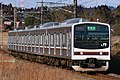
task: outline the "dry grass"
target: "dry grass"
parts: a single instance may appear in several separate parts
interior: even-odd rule
[[[111,39],[111,47],[112,45],[111,51],[112,55],[116,55],[120,50],[119,47],[113,46],[117,43],[119,43],[120,45],[120,36],[113,36]]]
[[[74,72],[67,70],[58,68],[45,65],[36,63],[33,62],[33,63],[23,60],[15,60],[15,62],[0,62],[0,80],[88,80],[91,78],[87,78],[80,75]],[[1,54],[0,57],[1,60],[9,60],[7,61],[14,59],[14,58],[9,56],[6,54]],[[76,74],[73,74],[74,73]]]

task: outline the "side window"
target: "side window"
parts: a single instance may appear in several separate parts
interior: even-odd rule
[[[20,34],[19,39],[19,43],[20,45],[22,41],[21,36]]]
[[[37,43],[38,45],[38,37],[39,36],[35,35],[35,41],[34,39],[36,45]]]
[[[13,44],[15,41],[14,40],[15,36],[13,36]]]
[[[30,44],[32,44],[32,34],[30,37]]]
[[[60,36],[60,46],[62,49],[63,39],[62,35],[63,35],[61,31]]]
[[[71,39],[72,35],[71,37],[71,32],[69,32],[69,36],[68,40],[69,38],[69,43],[71,43]]]
[[[8,41],[10,44],[11,40],[11,36],[8,36]]]
[[[61,35],[57,34],[57,46],[61,45],[60,44],[60,36]]]
[[[34,35],[34,44],[38,43],[37,42],[37,37],[38,36]]]
[[[26,44],[26,35],[24,35],[24,44]]]
[[[14,43],[16,43],[16,36],[14,34]]]
[[[14,42],[14,35],[13,37],[13,44]]]
[[[45,36],[45,34],[43,34],[43,41],[42,39],[43,45],[46,45]]]
[[[24,36],[22,36],[22,44],[24,41]]]
[[[14,36],[14,43],[16,43],[16,36]]]
[[[12,36],[10,36],[10,44],[12,40],[11,41]]]
[[[25,34],[24,36],[24,44],[26,44],[26,40],[27,36]]]
[[[28,42],[28,35],[26,35],[26,45]]]
[[[13,36],[11,36],[11,43],[13,43]]]
[[[10,36],[10,44],[12,40],[11,39],[12,36]]]
[[[21,38],[20,34],[18,37],[18,42],[20,45]]]
[[[50,42],[51,38],[51,34],[49,32],[48,37],[48,44],[50,47],[51,44],[51,40]]]
[[[26,35],[26,45],[28,42],[28,35]]]
[[[51,41],[50,39],[51,42],[52,47],[54,43],[54,37],[52,33],[51,36]]]
[[[20,44],[20,36],[18,34],[18,44]]]
[[[48,45],[48,36],[47,34],[45,40],[46,38],[46,45]]]
[[[40,43],[42,46],[43,40],[43,35],[41,35],[40,38]]]
[[[23,44],[25,44],[25,38],[26,36],[24,34],[23,39]]]
[[[38,35],[38,42],[39,46],[41,42],[41,37],[42,36]]]
[[[12,37],[12,41],[11,41],[13,44],[13,35]]]
[[[29,35],[28,42],[29,46],[31,42],[31,35]]]
[[[63,47],[67,46],[66,45],[66,35],[67,34],[63,33]]]
[[[33,45],[35,42],[35,35],[33,35],[32,40],[33,38],[32,43]]]
[[[19,35],[17,35],[17,42],[19,45]]]
[[[34,42],[34,37],[35,36],[31,35],[31,39],[29,40],[31,40],[31,44],[35,43]]]
[[[56,33],[54,33],[54,46],[56,46]]]

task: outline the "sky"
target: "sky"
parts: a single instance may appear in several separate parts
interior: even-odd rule
[[[81,4],[86,7],[92,7],[100,5],[105,5],[105,4],[109,6],[111,6],[118,7],[116,6],[120,5],[120,0],[76,0],[78,1],[78,5]],[[4,3],[2,4],[7,4],[12,3],[14,7],[16,5],[18,7],[23,7],[27,8],[36,7],[40,6],[40,3],[36,3],[41,1],[43,0],[41,0],[0,0],[0,2]],[[45,2],[59,2],[63,3],[72,4],[73,2],[73,0],[44,0],[42,1]]]

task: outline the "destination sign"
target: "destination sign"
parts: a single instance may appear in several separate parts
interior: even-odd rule
[[[96,29],[96,27],[94,26],[88,26],[87,29],[89,31],[95,31]]]

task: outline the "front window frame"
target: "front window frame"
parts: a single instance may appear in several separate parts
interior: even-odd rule
[[[105,40],[99,40],[98,44],[96,43],[96,46],[95,43],[93,45],[91,41],[91,45],[89,45],[89,43],[87,43],[88,45],[84,46],[84,47],[81,47],[82,45],[85,42],[85,45],[87,41],[86,39],[88,38],[86,36],[88,36],[88,33],[93,32],[94,33],[95,31],[87,31],[87,27],[89,24],[79,24],[79,25],[76,25],[74,26],[74,37],[73,38],[74,38],[74,48],[81,48],[81,49],[104,49],[104,48],[108,48],[109,47],[109,36],[111,35],[109,34],[109,27],[107,25],[101,25],[101,24],[90,24],[90,25],[95,25],[96,26],[96,25],[99,25],[101,27],[101,26],[104,26],[107,27],[106,29],[106,31],[103,30],[102,32],[105,32],[103,33],[101,38],[102,39],[102,37],[104,36],[103,34],[105,34],[106,33],[106,35],[107,37],[106,37],[106,41]],[[84,37],[82,36],[83,40],[82,40],[83,42],[81,42],[82,44],[78,44],[78,42],[76,42],[75,30],[77,26],[81,26],[84,25],[84,30],[82,30],[82,28],[80,29],[81,30],[81,35],[82,35],[82,31],[84,31],[84,34],[83,33]],[[97,32],[102,33],[100,31],[96,31],[96,34]],[[99,38],[100,37],[100,34],[98,35],[99,37],[96,38]],[[76,44],[81,46],[76,46]],[[89,45],[90,47],[87,47]],[[95,47],[92,47],[92,46],[95,46]],[[81,37],[80,37],[81,38]],[[104,38],[103,38],[104,39]],[[95,41],[94,41],[95,42]],[[101,41],[101,42],[100,41]]]

